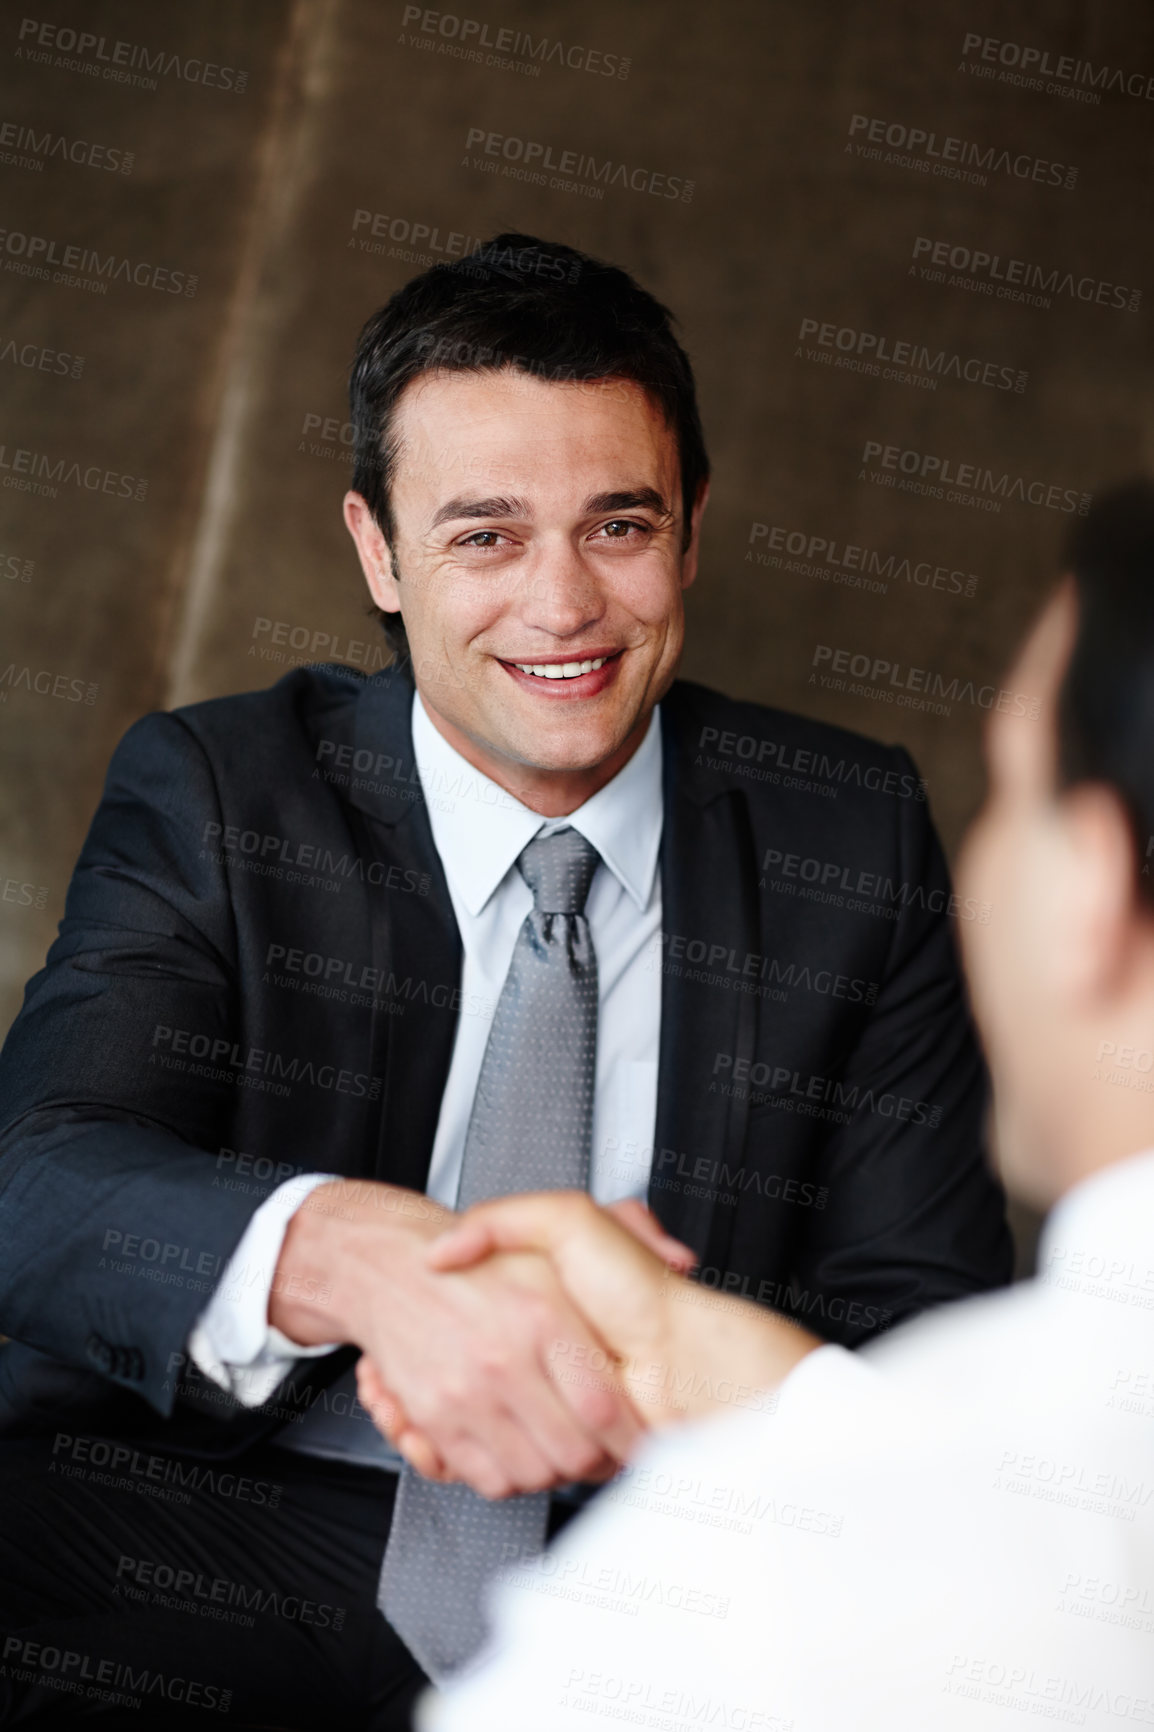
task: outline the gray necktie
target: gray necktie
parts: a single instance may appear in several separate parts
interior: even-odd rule
[[[522,924],[490,1031],[467,1131],[457,1208],[509,1193],[588,1187],[594,1094],[598,996],[597,965],[584,905],[600,855],[575,829],[568,827],[530,841],[516,863],[534,895],[534,907]],[[486,1585],[502,1564],[542,1549],[550,1504],[547,1491],[490,1502],[462,1484],[440,1485],[424,1479],[406,1466],[401,1472],[378,1593],[378,1605],[428,1674],[438,1683],[474,1656],[484,1639],[483,1596]]]

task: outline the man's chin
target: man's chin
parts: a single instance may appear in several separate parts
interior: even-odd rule
[[[639,704],[620,702],[621,694],[613,694],[616,701],[592,700],[571,703],[532,698],[493,714],[490,738],[528,767],[553,773],[588,772],[614,758],[638,732],[643,717]]]
[[[438,713],[442,732],[475,764],[480,757],[489,776],[508,785],[505,776],[587,776],[618,758],[623,765],[642,737],[652,709],[644,690],[636,691],[631,680],[628,691],[622,686],[587,700],[568,702],[527,694],[519,682],[474,692],[472,702],[459,708],[447,706]]]
[[[516,776],[518,768],[525,777],[587,778],[609,765],[622,766],[631,754],[630,741],[636,729],[625,725],[594,730],[579,727],[511,729],[497,737],[497,748]]]
[[[584,775],[596,770],[617,754],[624,745],[624,737],[612,736],[602,747],[586,738],[576,741],[558,741],[554,746],[539,737],[510,742],[507,756],[529,772],[554,775]]]

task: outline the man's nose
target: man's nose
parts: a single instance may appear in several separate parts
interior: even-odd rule
[[[571,636],[601,617],[605,610],[605,596],[596,577],[573,550],[544,552],[525,575],[516,597],[517,609],[524,623],[558,636]]]

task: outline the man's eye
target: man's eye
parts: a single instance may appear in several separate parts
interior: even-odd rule
[[[649,530],[649,525],[629,520],[613,520],[601,526],[602,531],[608,532],[608,538],[615,539],[627,539],[627,531],[634,530],[643,533]]]
[[[458,545],[465,546],[493,546],[500,539],[498,531],[477,531],[464,538]]]

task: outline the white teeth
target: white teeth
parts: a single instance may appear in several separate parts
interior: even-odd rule
[[[550,679],[574,678],[600,668],[608,658],[602,657],[581,661],[574,661],[561,664],[514,664],[521,672]]]

